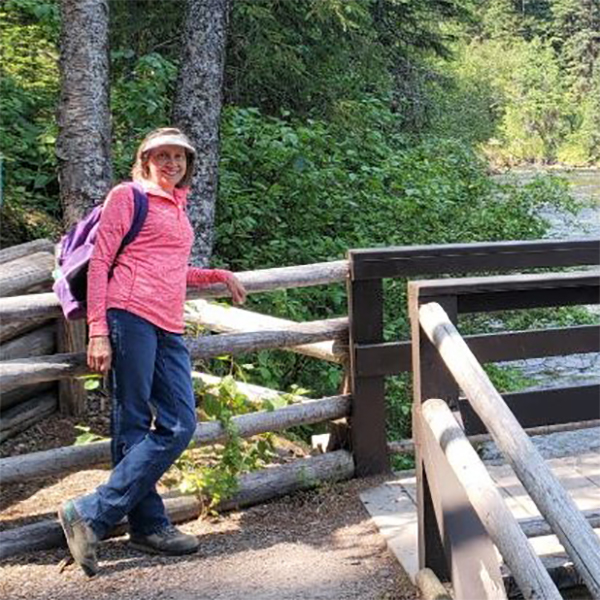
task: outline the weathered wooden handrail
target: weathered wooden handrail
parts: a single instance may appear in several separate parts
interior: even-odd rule
[[[450,274],[476,272],[509,271],[545,267],[555,267],[582,265],[600,265],[600,244],[598,239],[571,239],[569,240],[543,240],[484,242],[417,246],[409,246],[351,250],[352,268],[352,279],[357,280],[373,280],[389,277],[408,277],[416,275],[421,276],[431,274]]]
[[[235,355],[246,352],[269,349],[285,348],[332,339],[346,339],[348,328],[347,318],[334,319],[294,324],[280,330],[216,335],[186,340],[193,359],[207,359],[225,354]],[[3,391],[9,391],[19,386],[79,376],[91,373],[87,367],[85,353],[57,354],[50,356],[0,362],[0,386]]]
[[[218,333],[236,333],[278,329],[295,323],[291,321],[229,306],[219,305],[202,300],[191,300],[186,303],[185,321],[188,325],[196,324]],[[333,341],[325,341],[293,347],[288,349],[294,352],[331,362],[339,363],[343,362],[348,353]]]
[[[5,361],[19,358],[41,356],[50,354],[55,349],[56,341],[56,328],[55,324],[49,324],[29,332],[19,337],[0,345],[0,361]]]
[[[10,247],[0,250],[0,264],[2,264],[27,256],[40,252],[46,252],[54,255],[54,243],[47,239],[38,239],[32,241]]]
[[[446,403],[437,399],[430,399],[422,405],[416,413],[422,420],[423,426],[427,427],[430,435],[425,437],[429,443],[439,443],[455,476],[463,488],[471,504],[511,571],[525,598],[540,598],[560,600],[561,596],[531,545],[507,506],[484,465],[462,431]]]
[[[213,336],[194,338],[187,338],[186,342],[193,359],[206,359],[225,354],[235,355],[247,352],[269,349],[286,349],[301,345],[330,340],[346,340],[348,335],[348,317],[334,319],[281,325],[277,329],[238,333],[226,333]]]
[[[32,255],[23,257],[3,264],[0,273],[0,296],[5,297],[20,294],[48,290],[52,283],[52,272],[54,265],[54,256],[47,252],[39,252]]]
[[[271,268],[236,273],[236,275],[244,285],[249,293],[256,293],[287,289],[307,287],[341,282],[345,282],[349,269],[349,265],[347,260],[334,261],[295,266]],[[188,299],[207,298],[222,298],[230,295],[225,285],[221,284],[216,284],[206,288],[194,289],[188,289]]]
[[[439,352],[444,362],[458,384],[464,391],[476,412],[491,434],[495,442],[536,504],[541,513],[551,526],[593,595],[600,597],[600,542],[590,526],[583,517],[570,497],[561,486],[498,393],[443,309],[436,303],[428,303],[419,308],[419,322],[424,332]],[[416,288],[411,289],[414,298]]]
[[[256,293],[342,282],[346,279],[348,271],[348,261],[343,260],[323,263],[241,272],[235,274],[246,288],[249,293]],[[0,321],[15,319],[19,320],[42,316],[59,316],[61,312],[58,300],[53,292],[31,296],[16,296],[9,298],[0,298]],[[215,284],[204,288],[197,289],[189,288],[187,294],[187,299],[210,298],[226,298],[231,296],[225,284]]]
[[[20,482],[39,477],[58,474],[78,469],[94,467],[110,463],[110,443],[106,441],[77,446],[71,446],[0,459],[0,481],[4,484]],[[318,400],[308,400],[271,411],[259,411],[231,418],[233,423],[240,436],[244,438],[273,431],[280,431],[294,426],[311,424],[341,418],[349,415],[351,399],[349,395],[343,395],[323,398]],[[224,441],[228,436],[221,422],[216,421],[198,423],[194,437],[195,441],[202,444],[212,444]]]

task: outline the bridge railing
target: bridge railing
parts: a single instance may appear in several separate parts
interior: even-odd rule
[[[348,289],[352,410],[351,442],[358,476],[388,471],[390,452],[401,452],[412,446],[408,440],[388,443],[386,435],[385,381],[387,377],[412,372],[411,342],[407,340],[384,341],[384,279],[405,278],[413,279],[434,276],[518,272],[534,269],[600,265],[600,240],[500,242],[370,249],[349,251],[350,271]],[[597,328],[585,326],[576,330],[537,331],[486,334],[466,337],[469,344],[480,361],[489,362],[569,354],[575,340],[594,351],[598,349]],[[469,422],[468,434],[481,434],[482,430],[474,415]],[[458,307],[443,305],[453,319]],[[492,310],[489,295],[479,299]],[[560,423],[559,416],[549,422]],[[590,300],[594,302],[594,292],[590,292]],[[526,426],[535,427],[534,420]],[[454,391],[457,385],[449,383]],[[587,394],[596,393],[591,388]]]
[[[525,394],[506,394],[503,399],[490,382],[467,338],[462,338],[455,326],[458,313],[598,303],[600,299],[600,273],[579,272],[418,281],[409,283],[409,302],[412,330],[414,403],[413,408],[413,434],[416,446],[419,534],[419,559],[421,568],[430,568],[442,579],[452,581],[456,598],[497,598],[504,593],[499,566],[493,546],[497,546],[525,597],[561,598],[466,437],[467,432],[487,430],[567,552],[594,597],[600,595],[600,543],[590,525],[549,469],[523,430],[523,425],[535,426],[600,419],[599,386],[580,386],[558,390],[539,390]],[[548,341],[544,355],[600,351],[600,328],[560,328],[546,332],[520,332],[512,335],[513,346],[490,346],[483,356],[495,360],[513,358],[516,351],[520,358],[528,355],[522,348],[535,349],[540,338]],[[459,399],[459,388],[467,397]]]

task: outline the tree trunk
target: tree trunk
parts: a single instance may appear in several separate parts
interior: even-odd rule
[[[108,0],[61,0],[61,34],[60,53],[61,95],[58,120],[59,132],[56,149],[59,167],[61,201],[67,228],[77,221],[95,204],[104,198],[111,184],[112,174],[110,158],[110,135],[108,28]]]
[[[225,57],[226,33],[230,7],[230,0],[187,0],[187,8],[183,39],[181,62],[173,111],[173,122],[189,136],[197,150],[196,172],[193,180],[188,213],[196,236],[192,254],[192,261],[199,266],[207,266],[212,250],[214,213],[218,186],[219,130],[222,102],[222,88]]]

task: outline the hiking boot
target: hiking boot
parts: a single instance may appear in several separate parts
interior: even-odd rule
[[[134,548],[147,553],[169,555],[173,556],[189,554],[197,551],[199,546],[199,542],[196,536],[185,534],[177,529],[173,525],[169,525],[164,529],[156,533],[148,535],[130,534],[130,545]]]
[[[98,566],[96,554],[96,547],[98,543],[98,538],[90,527],[82,518],[77,511],[73,501],[68,501],[61,506],[58,512],[59,521],[63,529],[70,552],[73,558],[80,566],[88,577],[94,576],[98,571]]]

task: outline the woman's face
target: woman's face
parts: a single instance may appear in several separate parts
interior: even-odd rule
[[[149,174],[148,179],[162,188],[168,191],[172,191],[175,187],[183,178],[186,172],[187,166],[187,161],[185,149],[176,145],[164,145],[151,150],[148,160],[148,168]]]

